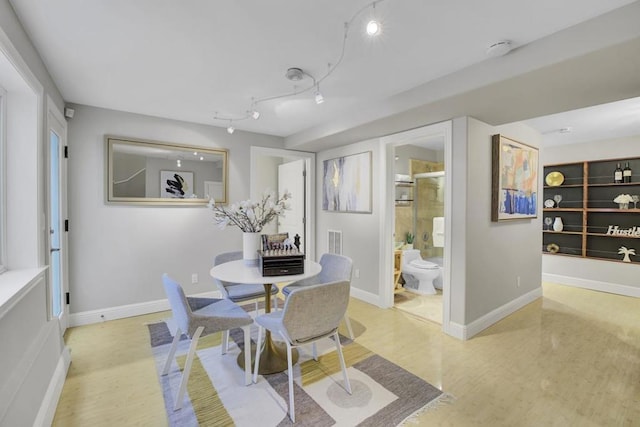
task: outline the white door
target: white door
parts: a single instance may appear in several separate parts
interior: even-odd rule
[[[68,232],[66,186],[67,182],[66,151],[66,122],[57,111],[50,110],[48,116],[48,156],[49,160],[48,189],[49,249],[48,254],[50,293],[50,308],[52,317],[59,319],[60,327],[63,334],[68,324],[68,308],[67,299],[68,291],[67,268],[67,230]]]
[[[300,249],[303,253],[307,253],[306,247],[305,230],[305,161],[301,159],[294,161],[282,164],[278,166],[278,196],[284,194],[284,191],[288,191],[292,197],[288,202],[290,209],[286,211],[285,215],[279,218],[278,225],[278,233],[288,232],[292,240],[296,234],[300,236]]]

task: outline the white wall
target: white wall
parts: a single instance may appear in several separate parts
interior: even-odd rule
[[[0,0],[0,83],[8,92],[8,108],[6,165],[7,193],[7,266],[11,269],[0,276],[0,406],[0,426],[47,425],[51,423],[68,364],[68,354],[65,349],[57,319],[50,319],[47,309],[49,305],[47,277],[43,265],[45,259],[45,190],[43,165],[44,141],[47,134],[43,118],[47,117],[48,104],[45,99],[51,98],[55,107],[62,108],[62,99],[37,52],[24,31],[7,0]]]
[[[229,152],[229,200],[233,202],[249,198],[250,146],[282,147],[282,138],[237,131],[230,136],[224,128],[194,124],[79,105],[75,105],[75,116],[69,123],[69,179],[70,313],[90,312],[93,317],[103,314],[107,320],[111,314],[109,308],[148,303],[166,298],[159,278],[165,271],[182,283],[187,294],[215,291],[209,272],[214,257],[217,253],[238,249],[241,245],[241,234],[237,228],[219,229],[213,222],[211,211],[204,207],[157,207],[105,204],[104,184],[105,180],[105,134],[214,148],[227,148]],[[191,285],[191,276],[194,272],[199,275],[199,284]]]
[[[548,281],[640,297],[640,265],[589,259],[555,256],[544,254],[542,258],[542,265],[543,279]],[[543,165],[550,164],[633,157],[640,157],[640,136],[576,144],[561,145],[554,147],[545,147],[542,151],[542,159]]]

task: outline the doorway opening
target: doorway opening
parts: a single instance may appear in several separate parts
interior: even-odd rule
[[[448,329],[450,314],[449,306],[450,290],[448,284],[451,249],[446,243],[450,234],[449,218],[451,210],[451,194],[447,189],[450,185],[451,175],[449,168],[451,164],[452,125],[450,121],[387,136],[381,140],[386,159],[387,202],[384,235],[388,236],[383,259],[390,270],[389,281],[385,281],[381,294],[385,296],[385,306],[398,308],[411,314],[443,325],[443,331]]]
[[[280,196],[285,190],[292,194],[288,202],[289,208],[284,216],[276,223],[270,224],[261,231],[265,234],[282,233],[289,233],[289,237],[293,239],[297,234],[300,238],[300,250],[310,259],[314,259],[315,249],[313,243],[315,239],[315,221],[314,217],[315,205],[315,154],[311,153],[263,147],[251,147],[251,177],[250,194],[252,199],[257,199],[266,191],[276,191]]]

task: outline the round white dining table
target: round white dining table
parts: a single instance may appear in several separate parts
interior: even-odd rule
[[[244,260],[236,260],[214,266],[209,272],[212,277],[225,282],[251,284],[263,284],[265,289],[265,313],[271,312],[271,288],[276,283],[293,281],[314,276],[320,273],[322,268],[319,263],[308,260],[304,260],[304,273],[295,275],[271,276],[263,276],[258,266],[250,266],[245,264]],[[260,358],[259,374],[270,374],[285,371],[287,366],[286,348],[284,344],[273,342],[270,331],[266,331],[264,345]],[[244,349],[237,359],[239,365],[244,368]],[[293,363],[297,362],[298,355],[294,348],[295,354],[292,354]],[[255,351],[252,351],[252,361],[255,356]]]

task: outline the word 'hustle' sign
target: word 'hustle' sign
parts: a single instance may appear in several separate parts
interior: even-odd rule
[[[618,226],[609,225],[606,234],[609,235],[622,236],[638,238],[640,237],[640,227],[636,226],[626,229],[622,229]]]

